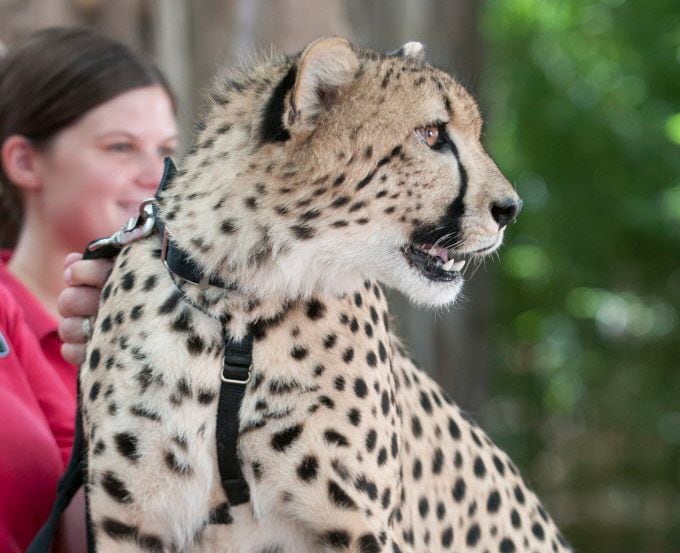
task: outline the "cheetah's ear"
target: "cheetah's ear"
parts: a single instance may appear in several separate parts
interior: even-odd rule
[[[422,43],[414,41],[411,41],[406,43],[398,49],[387,54],[389,56],[401,57],[410,58],[418,61],[425,62],[425,49]]]
[[[317,40],[308,45],[302,53],[297,63],[296,80],[290,95],[284,119],[286,126],[292,130],[300,125],[304,127],[313,126],[317,115],[332,105],[352,81],[359,66],[359,60],[351,45],[346,39],[339,37],[332,37]]]

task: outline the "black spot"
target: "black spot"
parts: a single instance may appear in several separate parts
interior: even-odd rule
[[[159,308],[159,314],[167,314],[172,312],[177,306],[179,302],[182,297],[182,293],[178,290],[175,290],[164,302]]]
[[[499,552],[502,553],[514,553],[516,550],[514,543],[511,539],[507,538],[504,538],[501,542],[499,548]]]
[[[106,518],[101,522],[102,531],[115,541],[131,540],[135,540],[139,531],[136,527],[127,525],[119,521],[110,518]]]
[[[374,367],[377,365],[377,358],[376,354],[372,351],[368,351],[366,358],[366,361],[369,366]]]
[[[210,390],[198,390],[197,399],[200,404],[206,405],[211,403],[216,397],[216,393]]]
[[[433,474],[440,474],[442,470],[444,462],[444,456],[441,448],[437,448],[434,454],[432,464],[432,470]]]
[[[414,480],[418,480],[421,478],[422,474],[422,463],[420,459],[416,459],[414,463],[413,469],[412,472]]]
[[[223,220],[220,226],[220,231],[224,234],[231,234],[235,232],[236,230],[235,220],[230,218],[228,219]]]
[[[325,305],[317,299],[312,299],[307,303],[307,307],[306,312],[308,317],[312,320],[317,320],[323,317],[326,309]]]
[[[251,467],[253,472],[253,475],[256,481],[260,480],[262,476],[262,471],[263,471],[261,463],[257,461],[255,461],[251,463]]]
[[[114,440],[116,448],[121,455],[133,461],[135,461],[140,458],[140,454],[138,450],[138,440],[137,436],[127,432],[123,432],[114,435]]]
[[[459,477],[456,481],[452,490],[452,495],[455,501],[459,503],[464,499],[466,490],[466,485],[464,480]]]
[[[361,414],[359,410],[355,408],[352,408],[348,413],[348,419],[353,426],[359,426],[359,425],[361,421]]]
[[[363,475],[356,480],[355,485],[356,489],[365,493],[366,493],[371,500],[376,500],[378,494],[377,487],[375,483],[369,480]]]
[[[91,370],[95,370],[98,366],[100,362],[101,357],[100,350],[96,348],[95,348],[91,351],[89,359],[89,366]]]
[[[342,358],[345,363],[350,363],[352,360],[354,356],[354,352],[353,348],[349,347],[343,353]]]
[[[102,476],[101,483],[104,491],[116,501],[125,504],[132,503],[133,499],[131,494],[123,482],[112,471],[107,471]]]
[[[455,421],[451,418],[449,418],[449,432],[452,438],[456,440],[460,439],[461,435],[459,427]]]
[[[350,544],[351,540],[350,534],[344,530],[334,529],[336,530],[330,530],[321,536],[321,541],[327,544],[335,549],[348,548]]]
[[[473,524],[469,529],[466,536],[466,544],[469,546],[473,546],[477,544],[480,538],[481,533],[480,528],[478,524]]]
[[[199,355],[203,352],[205,345],[203,340],[199,335],[193,334],[187,338],[186,343],[187,351],[192,355]]]
[[[295,346],[291,352],[291,356],[295,359],[299,361],[302,360],[307,357],[308,353],[307,349],[301,346]]]
[[[523,492],[519,486],[515,486],[514,491],[515,498],[516,498],[519,503],[523,505],[525,502],[525,497]]]
[[[292,426],[274,434],[271,439],[271,447],[277,451],[283,452],[290,447],[290,445],[298,439],[302,432],[304,426],[297,424],[299,425]]]
[[[215,507],[210,510],[208,520],[208,524],[229,524],[233,523],[233,518],[230,512],[230,507],[228,503],[224,502]]]
[[[422,518],[426,518],[429,512],[429,503],[426,497],[425,498],[424,496],[420,498],[418,505],[418,510]]]
[[[165,551],[163,543],[159,537],[154,535],[145,534],[139,536],[138,540],[138,544],[141,548],[141,549],[150,553],[162,553]]]
[[[390,408],[389,395],[387,391],[383,391],[381,398],[381,407],[383,415],[387,416],[389,412]]]
[[[325,337],[323,344],[326,349],[331,349],[335,344],[337,340],[337,338],[336,334],[332,333]]]
[[[307,455],[309,456],[304,457],[300,464],[298,465],[297,470],[298,477],[305,482],[309,482],[317,477],[319,464],[317,458],[311,455]]]
[[[363,303],[362,297],[360,293],[359,292],[355,292],[354,296],[354,300],[355,304],[357,307],[361,307]]]
[[[290,227],[294,234],[297,238],[302,240],[311,239],[315,234],[314,228],[307,225],[294,225]]]
[[[432,405],[428,395],[426,395],[424,391],[420,391],[420,403],[425,412],[430,413],[432,413]]]
[[[135,281],[135,277],[134,272],[128,271],[122,276],[121,281],[121,289],[128,291],[132,289],[134,285]]]
[[[160,421],[160,415],[157,413],[148,409],[141,405],[137,404],[130,407],[130,413],[134,416],[140,417],[155,421]]]
[[[370,429],[366,435],[365,442],[365,446],[368,452],[372,452],[376,446],[377,440],[377,433],[374,429]]]
[[[98,396],[101,388],[101,385],[99,381],[95,381],[92,386],[90,390],[89,397],[91,401],[95,401]]]
[[[391,439],[391,454],[393,458],[396,458],[398,453],[398,442],[396,433],[393,433]]]
[[[545,537],[543,526],[540,523],[536,522],[532,525],[531,529],[534,536],[540,540],[543,541]]]
[[[521,525],[521,519],[516,509],[512,509],[511,514],[511,523],[514,528],[519,528]]]
[[[368,388],[366,382],[361,378],[356,378],[354,386],[354,390],[357,397],[362,398],[366,397],[368,392]]]
[[[191,467],[187,464],[180,461],[175,454],[171,451],[166,451],[164,455],[164,460],[167,467],[173,472],[180,475],[185,476],[192,474]]]
[[[151,290],[156,286],[157,282],[157,277],[156,275],[152,275],[148,277],[147,278],[142,286],[143,291],[147,292]]]
[[[351,198],[343,195],[336,198],[330,205],[330,207],[334,208],[338,208],[343,206],[350,202]]]
[[[453,541],[453,527],[449,526],[443,530],[441,537],[442,546],[447,548],[450,547]]]
[[[334,387],[339,391],[343,391],[345,388],[345,380],[344,376],[340,375],[338,375],[334,380]]]
[[[419,418],[415,415],[412,416],[411,425],[412,432],[414,436],[414,437],[418,438],[422,436],[423,431],[421,423]]]
[[[379,341],[379,353],[380,361],[384,364],[387,358],[387,353],[382,341]]]
[[[493,490],[489,495],[487,502],[487,511],[490,513],[496,513],[498,510],[501,503],[501,499],[500,495],[497,490]]]
[[[374,535],[369,533],[361,536],[358,541],[359,549],[359,553],[380,553],[381,549],[380,545],[377,539]]]
[[[111,318],[110,316],[106,316],[102,321],[100,327],[102,332],[109,332],[111,329],[112,325]]]
[[[144,306],[140,304],[135,306],[134,306],[131,311],[130,316],[132,320],[136,320],[140,319],[143,314],[144,310]]]
[[[385,447],[381,447],[377,458],[377,462],[378,466],[383,466],[387,461],[387,451]]]
[[[484,463],[481,458],[478,456],[474,459],[474,463],[473,467],[475,475],[479,478],[483,478],[485,476],[486,472],[486,468]]]
[[[337,506],[345,509],[356,510],[357,506],[350,496],[333,480],[328,480],[328,491],[331,501]]]
[[[349,447],[349,442],[345,436],[333,429],[329,429],[324,432],[324,438],[327,443],[331,444],[335,444],[341,447]]]

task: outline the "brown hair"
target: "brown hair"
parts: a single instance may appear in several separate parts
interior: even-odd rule
[[[38,147],[46,146],[57,133],[71,125],[93,108],[125,92],[136,88],[158,85],[166,90],[176,112],[175,98],[164,77],[156,67],[121,43],[89,30],[80,28],[49,28],[34,33],[0,60],[0,146],[11,135],[23,135]],[[21,218],[21,200],[18,189],[10,183],[0,164],[0,245],[13,245],[16,240]]]

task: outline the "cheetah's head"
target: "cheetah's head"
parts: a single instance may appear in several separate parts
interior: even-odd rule
[[[297,57],[267,61],[218,82],[213,109],[192,153],[163,202],[163,211],[183,247],[211,272],[233,279],[256,295],[282,294],[293,298],[315,293],[340,294],[356,288],[365,279],[375,279],[400,290],[419,304],[438,305],[453,302],[462,285],[464,265],[499,248],[506,225],[515,218],[523,203],[480,144],[481,120],[475,101],[452,77],[422,61],[422,45],[410,42],[390,56],[354,46],[338,37],[314,41]]]

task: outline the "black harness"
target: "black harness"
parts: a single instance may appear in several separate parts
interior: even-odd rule
[[[237,453],[237,442],[239,426],[239,412],[244,393],[251,376],[253,338],[249,334],[240,342],[232,341],[223,325],[224,353],[217,415],[216,434],[217,457],[221,482],[230,505],[234,506],[249,502],[249,489],[241,471]],[[84,259],[113,259],[125,245],[157,231],[162,239],[161,258],[173,278],[179,278],[192,285],[228,288],[221,279],[214,277],[207,278],[184,251],[174,246],[168,230],[160,220],[152,201],[146,201],[141,205],[139,216],[130,220],[125,227],[110,237],[91,242],[84,253]],[[57,497],[48,518],[30,545],[26,553],[49,553],[62,515],[76,493],[83,485],[87,475],[87,457],[81,417],[80,401],[81,395],[79,389],[75,425],[75,435],[69,464],[57,487]],[[156,195],[156,200],[176,173],[175,164],[166,157],[163,176]],[[87,511],[88,551],[95,552],[91,518]]]

